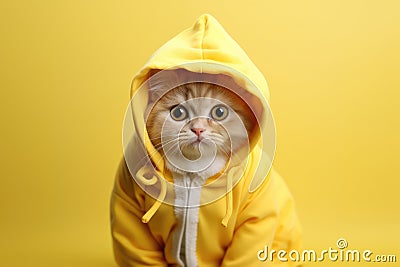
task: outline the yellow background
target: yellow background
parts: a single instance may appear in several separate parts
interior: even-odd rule
[[[0,266],[114,266],[108,220],[108,203],[117,164],[122,155],[121,140],[121,125],[128,102],[131,79],[152,53],[167,40],[191,25],[204,12],[213,14],[246,51],[267,78],[271,93],[271,104],[277,127],[277,149],[275,166],[286,180],[296,199],[298,210],[304,229],[304,248],[320,250],[336,246],[336,239],[346,237],[350,249],[370,249],[379,254],[396,254],[400,261],[400,217],[399,212],[400,100],[400,5],[398,1],[309,1],[124,1],[2,1],[0,8],[1,115]],[[325,263],[319,266],[357,266],[352,263]],[[376,264],[376,266],[395,266],[390,264]]]

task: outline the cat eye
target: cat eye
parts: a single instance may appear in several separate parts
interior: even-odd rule
[[[222,120],[226,118],[228,114],[228,110],[225,106],[221,105],[216,105],[211,111],[211,117],[216,120]]]
[[[173,107],[170,111],[171,116],[174,120],[179,121],[183,120],[187,118],[187,114],[188,114],[185,108],[181,106],[178,105],[178,106]]]

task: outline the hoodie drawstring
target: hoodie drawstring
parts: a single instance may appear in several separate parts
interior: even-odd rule
[[[152,173],[150,170],[149,172],[147,167],[143,167],[136,172],[136,176],[140,181],[142,183],[147,186],[150,186],[156,184],[158,180],[159,181],[161,186],[160,193],[156,201],[151,207],[142,217],[142,222],[144,223],[148,223],[152,217],[161,205],[164,200],[166,195],[167,187],[164,179],[158,179],[157,176],[153,175],[152,178],[148,179],[144,176],[147,173]]]
[[[232,182],[231,173],[233,172],[229,172],[227,176],[226,187],[227,192],[226,201],[226,213],[221,223],[225,228],[227,227],[229,220],[232,214]]]
[[[166,184],[164,179],[159,179],[154,175],[149,179],[145,177],[145,174],[152,173],[146,166],[137,171],[136,176],[140,182],[147,186],[155,185],[159,180],[161,185],[160,193],[156,201],[146,213],[142,217],[142,223],[148,223],[152,217],[159,208],[165,199],[167,188]],[[233,193],[232,182],[233,178],[236,174],[237,170],[242,168],[239,166],[235,166],[230,169],[227,175],[226,184],[227,195],[226,196],[226,212],[221,222],[222,225],[226,228],[229,222],[233,209]]]
[[[232,190],[233,192],[232,183],[233,178],[237,173],[237,171],[241,169],[241,166],[233,166],[229,171],[227,176],[226,185],[227,194],[226,199],[226,213],[224,217],[221,222],[222,225],[226,228],[228,224],[230,218],[232,214],[233,206],[233,195]]]

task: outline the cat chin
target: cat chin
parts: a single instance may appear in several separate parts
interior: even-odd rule
[[[211,165],[207,168],[201,171],[195,172],[189,172],[182,170],[178,168],[172,164],[167,160],[166,162],[166,166],[172,173],[176,173],[182,175],[186,175],[191,177],[195,177],[203,179],[206,179],[212,176],[213,176],[219,172],[225,167],[226,163],[227,162],[226,157],[217,155],[212,165]]]

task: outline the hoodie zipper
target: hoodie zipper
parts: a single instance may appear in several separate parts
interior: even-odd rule
[[[201,189],[200,188],[204,182],[201,178],[196,175],[193,176],[187,175],[182,177],[179,183],[182,187],[179,193],[183,195],[179,204],[179,210],[181,210],[181,226],[176,235],[178,240],[177,249],[177,260],[179,265],[190,267],[197,267],[198,263],[196,254],[197,234],[199,219],[199,210]],[[192,187],[196,185],[196,189]]]
[[[181,261],[182,266],[187,266],[187,246],[186,237],[187,239],[186,233],[188,222],[188,211],[190,203],[191,192],[191,188],[193,181],[188,176],[184,176],[185,196],[185,204],[183,208],[182,221],[182,226],[181,231],[179,234],[179,240],[180,238],[179,247],[179,252],[178,254],[179,258],[180,263]]]

